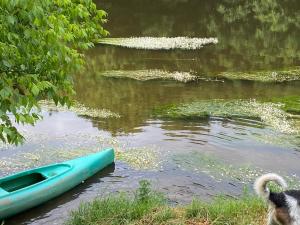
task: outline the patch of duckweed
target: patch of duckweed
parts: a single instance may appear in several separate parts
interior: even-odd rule
[[[99,43],[101,44],[119,46],[123,47],[139,49],[156,50],[169,50],[174,49],[193,50],[202,48],[204,45],[213,44],[218,44],[218,38],[200,38],[178,37],[132,37],[130,38],[105,38],[101,39]]]
[[[293,81],[300,80],[300,68],[298,67],[289,70],[273,71],[263,71],[243,72],[223,72],[219,74],[218,73],[218,77],[234,80],[249,80],[253,81],[270,82],[278,82]]]
[[[224,179],[231,179],[243,184],[248,184],[254,181],[257,177],[270,171],[265,171],[260,168],[254,167],[250,165],[238,166],[226,163],[210,155],[196,152],[194,152],[187,154],[180,154],[173,156],[173,159],[179,167],[186,170],[190,170],[196,172],[206,173],[207,174],[215,179],[220,181]],[[288,183],[290,188],[300,188],[300,179],[296,174],[291,176],[284,176],[284,177]]]
[[[76,102],[69,108],[65,106],[57,105],[52,101],[47,101],[43,100],[39,102],[39,103],[42,109],[48,111],[61,111],[59,112],[71,111],[75,113],[80,116],[84,116],[96,118],[120,118],[120,115],[116,113],[110,111],[106,109],[97,109],[88,107],[80,103]]]
[[[265,102],[259,102],[255,100],[230,100],[216,99],[214,100],[205,100],[189,103],[185,103],[180,105],[176,105],[163,107],[157,109],[154,114],[158,117],[163,117],[177,119],[196,119],[210,117],[225,117],[230,118],[234,117],[245,118],[258,118],[268,126],[277,131],[287,134],[297,134],[298,132],[294,125],[294,122],[291,118],[290,114],[281,109],[281,104],[277,103]]]
[[[98,73],[102,76],[118,78],[128,78],[137,80],[142,81],[153,80],[157,79],[170,80],[175,80],[180,82],[184,82],[184,83],[193,81],[198,80],[198,77],[194,75],[190,72],[182,72],[174,71],[176,72],[171,72],[160,70],[135,70],[131,71],[119,70],[115,70],[111,71],[106,71]]]

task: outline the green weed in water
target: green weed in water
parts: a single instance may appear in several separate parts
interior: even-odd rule
[[[177,72],[179,71],[170,72],[162,70],[134,70],[130,71],[122,70],[111,70],[113,71],[108,71],[98,72],[97,74],[102,75],[100,76],[119,78],[128,78],[143,81],[160,79],[165,80],[174,80],[185,83],[188,82],[194,81],[199,79],[201,79],[196,76],[190,72]]]
[[[300,68],[298,67],[289,70],[273,71],[263,71],[243,72],[223,72],[219,74],[218,73],[218,77],[233,80],[247,80],[265,82],[280,82],[293,81],[300,80]]]
[[[54,102],[44,100],[40,101],[39,102],[39,103],[42,109],[48,111],[61,111],[59,112],[71,111],[75,113],[80,116],[84,116],[96,118],[120,118],[120,115],[116,113],[114,113],[106,109],[97,109],[88,107],[78,102],[74,102],[74,105],[73,105],[69,108],[65,106],[57,105],[56,106]]]
[[[215,179],[220,180],[229,179],[239,183],[245,184],[252,183],[258,176],[267,173],[271,171],[264,171],[263,169],[249,165],[239,165],[239,166],[227,163],[211,155],[199,153],[200,152],[192,152],[185,154],[180,154],[173,156],[173,160],[175,161],[178,166],[184,170],[189,170],[197,173],[198,172],[204,173],[209,175]],[[283,177],[288,183],[290,188],[298,189],[300,186],[299,178],[296,176],[287,176],[287,175]]]
[[[283,104],[281,108],[287,112],[289,112],[295,114],[300,114],[300,96],[289,96],[285,97],[278,97],[270,99],[268,100],[271,102]]]
[[[195,119],[211,117],[223,117],[230,118],[234,117],[245,118],[258,118],[267,125],[271,127],[275,130],[284,133],[289,134],[293,134],[298,133],[293,124],[293,120],[290,119],[290,115],[280,108],[282,104],[278,103],[264,102],[259,102],[255,100],[228,100],[216,99],[214,100],[205,100],[177,105],[162,107],[155,110],[154,115],[158,117],[178,119]]]

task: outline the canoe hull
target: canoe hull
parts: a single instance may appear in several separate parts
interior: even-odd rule
[[[49,166],[37,168],[37,169],[27,171],[7,177],[0,179],[0,188],[2,182],[4,189],[0,190],[0,220],[9,217],[18,213],[36,206],[58,196],[71,189],[107,166],[114,162],[114,153],[113,149],[108,149],[101,152],[84,157]],[[41,174],[44,180],[37,183],[21,189],[9,192],[9,188],[5,187],[5,182],[10,183],[9,179],[13,179],[13,182],[19,176],[21,178],[28,175],[31,176],[31,174]]]

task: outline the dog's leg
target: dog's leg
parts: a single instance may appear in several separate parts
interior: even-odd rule
[[[269,218],[268,223],[267,225],[282,225],[278,223],[273,219],[273,218]]]
[[[275,214],[275,210],[272,206],[271,208],[270,206],[268,214],[268,218],[267,225],[280,225],[274,218]]]

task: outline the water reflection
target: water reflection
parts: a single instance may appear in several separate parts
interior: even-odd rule
[[[93,54],[103,54],[103,61],[99,61],[104,68],[109,64],[114,64],[115,69],[123,69],[127,67],[134,70],[138,63],[139,69],[156,68],[167,67],[172,70],[179,69],[186,71],[192,69],[200,73],[208,73],[214,71],[237,71],[282,68],[299,65],[300,55],[299,27],[300,19],[298,15],[299,5],[297,0],[287,1],[274,0],[266,2],[262,0],[233,2],[229,1],[210,1],[209,5],[205,0],[163,0],[145,1],[133,0],[129,1],[115,0],[97,1],[99,6],[109,12],[109,22],[106,26],[112,37],[155,36],[167,36],[216,37],[220,40],[218,45],[205,48],[195,52],[153,52],[122,50],[109,47],[95,49]],[[178,59],[192,59],[192,62],[180,62]],[[158,64],[157,59],[162,59]]]
[[[141,179],[151,179],[156,188],[167,193],[172,202],[187,202],[196,196],[206,198],[217,193],[237,194],[241,192],[242,186],[239,182],[224,180],[220,182],[204,173],[181,169],[182,164],[174,160],[174,155],[187,156],[184,163],[194,166],[192,162],[186,159],[193,158],[195,152],[199,154],[208,154],[221,160],[224,164],[240,166],[246,164],[257,166],[266,171],[277,171],[279,163],[284,174],[299,173],[299,153],[289,149],[300,149],[299,138],[291,140],[288,136],[282,136],[281,140],[285,140],[288,146],[283,147],[274,143],[274,138],[279,139],[280,135],[272,131],[259,121],[240,118],[231,119],[217,118],[196,121],[158,120],[152,117],[153,110],[161,105],[176,104],[208,99],[264,99],[295,95],[300,96],[300,82],[274,84],[240,81],[182,83],[171,81],[150,81],[144,82],[127,79],[104,78],[98,75],[98,71],[115,70],[146,70],[158,69],[170,71],[193,71],[205,75],[212,75],[224,71],[272,70],[300,66],[300,53],[299,4],[297,0],[268,0],[239,1],[169,0],[97,0],[97,4],[109,13],[109,22],[107,26],[113,37],[152,36],[165,36],[218,37],[219,44],[205,47],[196,51],[147,51],[121,48],[110,46],[98,46],[87,54],[88,70],[74,78],[78,101],[92,108],[104,108],[121,115],[120,119],[95,119],[78,117],[73,113],[54,112],[34,127],[26,127],[25,132],[29,136],[28,141],[24,146],[4,149],[0,153],[1,159],[19,159],[17,169],[14,160],[3,161],[18,171],[34,165],[26,165],[30,159],[22,157],[24,153],[40,154],[52,163],[61,160],[61,153],[73,153],[77,150],[96,151],[103,147],[112,146],[116,138],[120,147],[158,146],[164,160],[162,170],[154,171],[133,169],[127,164],[117,161],[116,170],[104,175],[98,175],[79,187],[48,203],[9,220],[7,224],[61,224],[68,212],[61,213],[67,208],[78,207],[79,201],[92,199],[96,196],[122,190],[132,191]],[[34,166],[43,162],[37,161]]]
[[[121,119],[93,120],[93,124],[101,129],[104,129],[114,134],[125,132],[125,133],[136,132],[140,131],[135,127],[138,127],[148,119],[152,114],[154,109],[162,105],[171,104],[176,104],[206,99],[217,99],[221,98],[228,99],[247,99],[251,98],[264,99],[293,95],[300,95],[299,82],[286,83],[280,84],[269,84],[241,81],[211,82],[205,82],[182,84],[182,83],[166,81],[152,81],[142,82],[129,79],[118,79],[102,78],[92,74],[76,77],[76,82],[77,100],[85,104],[90,107],[99,108],[105,108],[121,115]]]

